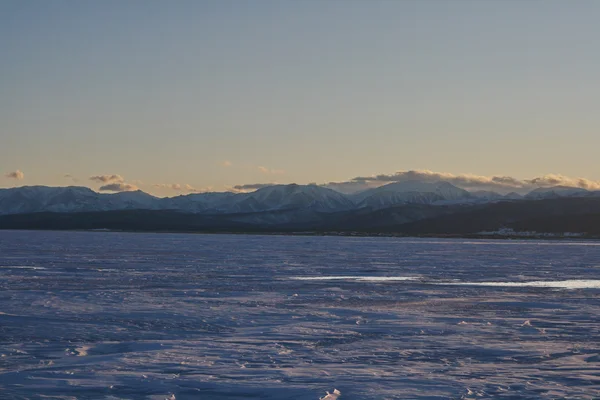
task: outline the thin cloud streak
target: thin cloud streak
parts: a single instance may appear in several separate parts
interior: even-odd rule
[[[253,184],[249,184],[237,185],[233,186],[232,191],[239,192],[245,192],[254,191],[262,188],[272,186],[277,184],[275,183],[257,183]]]
[[[209,191],[213,188],[210,187],[206,188],[197,188],[191,185],[187,184],[172,183],[170,184],[156,184],[152,185],[154,188],[161,189],[171,190],[179,192],[194,193],[204,193]]]
[[[105,175],[98,175],[89,177],[90,180],[101,183],[118,182],[122,183],[124,182],[124,178],[120,175],[116,174],[107,174]]]
[[[25,176],[23,172],[19,170],[17,170],[5,174],[5,177],[9,179],[22,180],[23,180]]]
[[[136,186],[131,184],[125,183],[112,183],[99,187],[99,191],[123,192],[130,191],[135,191],[140,189]]]
[[[261,173],[266,174],[280,175],[285,174],[285,171],[280,169],[270,169],[266,167],[262,166],[258,166],[257,168]]]
[[[66,179],[70,179],[71,181],[76,183],[76,182],[80,181],[77,178],[70,174],[65,174],[63,177]]]
[[[383,174],[371,176],[359,176],[345,182],[331,182],[323,185],[332,189],[347,193],[355,192],[395,182],[417,181],[432,182],[445,181],[470,191],[481,190],[491,190],[506,193],[510,191],[524,192],[542,187],[563,186],[576,187],[591,190],[600,190],[600,181],[595,181],[584,178],[573,178],[556,174],[549,174],[531,179],[522,180],[508,176],[486,176],[471,174],[457,174],[442,172],[435,172],[427,170],[412,170],[408,171],[400,171],[393,174]]]

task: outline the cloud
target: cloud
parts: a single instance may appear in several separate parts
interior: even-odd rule
[[[120,182],[116,182],[118,183],[111,183],[100,187],[99,190],[102,191],[122,192],[139,190],[140,189],[136,186],[131,184]]]
[[[190,185],[186,184],[183,187],[183,191],[190,193],[208,193],[213,192],[215,191],[213,187],[209,186],[201,188],[194,187]]]
[[[191,185],[187,184],[172,183],[170,184],[155,184],[151,186],[160,189],[165,189],[172,190],[180,192],[195,193],[204,193],[209,191],[213,188],[210,187],[206,188],[197,188]]]
[[[555,174],[550,174],[523,181],[530,185],[538,187],[559,186],[565,186],[576,187],[585,189],[590,190],[600,190],[600,181],[595,181],[584,178],[573,178]]]
[[[345,182],[331,182],[321,185],[321,186],[346,194],[350,194],[359,192],[365,190],[383,185],[383,183],[374,183],[351,181]]]
[[[11,172],[5,174],[5,177],[11,179],[19,180],[23,180],[24,178],[24,174],[22,171],[18,170]]]
[[[181,185],[179,184],[153,184],[153,187],[161,189],[182,190],[181,189]]]
[[[228,161],[229,160],[224,160],[221,164],[221,166],[226,167],[231,167],[233,165],[232,162]]]
[[[123,183],[125,179],[121,176],[117,174],[113,174],[111,175],[100,175],[92,176],[89,178],[90,180],[102,183],[116,182]]]
[[[276,183],[256,183],[254,184],[249,184],[237,185],[233,187],[233,191],[243,192],[247,192],[257,190],[266,187],[276,185]]]
[[[276,169],[270,169],[266,167],[263,166],[259,166],[257,167],[260,172],[264,174],[274,174],[278,175],[285,174],[285,172],[284,170]]]
[[[70,174],[66,174],[63,176],[65,179],[69,179],[74,182],[78,182],[78,179],[72,175]]]
[[[456,174],[444,172],[436,172],[425,170],[411,170],[409,171],[400,171],[393,174],[383,174],[371,176],[359,176],[345,182],[330,182],[323,186],[346,193],[351,193],[395,182],[402,182],[414,180],[429,182],[445,181],[467,190],[491,190],[506,193],[510,191],[526,192],[540,187],[563,186],[568,186],[582,188],[590,190],[600,190],[600,181],[594,181],[583,178],[572,178],[561,175],[551,174],[523,180],[508,176],[486,176],[471,174]]]

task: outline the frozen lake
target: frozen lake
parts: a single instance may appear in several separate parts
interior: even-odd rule
[[[0,231],[0,399],[19,399],[306,399],[315,400],[337,387],[344,399],[429,399],[504,398],[510,399],[592,398],[600,396],[600,242],[443,240],[383,238],[160,234]]]

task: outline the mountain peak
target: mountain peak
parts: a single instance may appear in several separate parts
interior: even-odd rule
[[[533,190],[526,195],[525,194],[525,198],[530,199],[542,199],[546,198],[569,197],[573,197],[582,196],[586,195],[590,193],[588,190],[581,188],[565,186],[554,186],[552,187],[544,187]]]
[[[196,193],[167,198],[159,198],[139,190],[115,193],[98,193],[86,187],[76,186],[62,187],[26,186],[0,190],[0,214],[11,214],[45,212],[84,212],[140,209],[149,210],[173,210],[190,213],[200,213],[208,215],[227,214],[243,214],[278,211],[295,211],[326,213],[344,211],[365,207],[377,209],[407,204],[446,205],[455,204],[492,202],[504,199],[511,200],[521,200],[522,196],[515,193],[502,196],[494,192],[482,191],[471,193],[445,181],[431,182],[413,180],[392,183],[351,195],[346,195],[329,188],[314,184],[303,185],[297,184],[279,184],[263,187],[253,192],[245,193],[222,192]],[[592,196],[592,193],[580,188],[558,186],[549,188],[538,188],[527,195],[526,199],[540,199],[562,197]]]
[[[446,181],[428,182],[413,180],[407,181],[395,182],[382,186],[364,191],[354,196],[357,202],[364,206],[379,208],[402,204],[412,203],[421,204],[433,204],[447,202],[459,202],[466,201],[472,198],[471,194],[467,191],[457,187]]]

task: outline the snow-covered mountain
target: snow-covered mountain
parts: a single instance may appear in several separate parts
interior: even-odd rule
[[[488,201],[495,201],[500,200],[505,198],[502,194],[492,191],[480,190],[478,191],[470,192],[471,195],[476,198],[481,200]]]
[[[562,186],[555,186],[553,187],[543,188],[539,188],[532,191],[525,196],[526,199],[545,199],[565,197],[578,197],[585,196],[591,193],[585,189],[572,187]]]
[[[171,210],[205,215],[238,214],[242,215],[251,213],[268,212],[293,211],[298,216],[306,216],[364,208],[379,209],[397,205],[412,204],[439,205],[494,202],[504,200],[530,200],[566,197],[600,196],[599,192],[589,192],[584,189],[565,187],[541,188],[533,191],[524,197],[514,192],[504,196],[494,192],[469,192],[444,181],[435,183],[415,181],[393,183],[351,195],[344,194],[319,185],[278,185],[268,186],[249,193],[216,192],[184,195],[168,198],[158,198],[138,190],[111,194],[98,193],[86,187],[61,187],[29,186],[6,189],[0,189],[0,215],[45,212],[85,212],[141,209],[146,210]],[[247,216],[242,218],[255,218]]]
[[[162,209],[178,210],[190,213],[228,213],[229,205],[237,195],[237,194],[230,192],[209,192],[207,193],[201,193],[177,196],[175,197],[161,199],[160,204]]]
[[[5,189],[0,189],[0,214],[12,214],[42,212],[81,212],[137,209],[160,210],[176,210],[185,212],[210,214],[239,213],[297,209],[307,209],[318,212],[335,212],[354,208],[354,203],[347,196],[330,189],[314,185],[298,185],[292,184],[269,186],[250,193],[233,193],[229,192],[193,194],[161,199],[140,191],[122,192],[114,194],[101,194],[84,187],[53,187],[35,186]]]
[[[102,206],[109,210],[138,209],[161,209],[161,199],[146,193],[140,190],[135,191],[129,191],[112,194],[99,194]]]
[[[505,195],[504,194],[504,199],[509,200],[521,200],[525,197],[521,194],[516,192],[511,192]]]
[[[303,185],[292,184],[288,185],[275,185],[262,188],[254,192],[242,194],[238,195],[234,202],[230,204],[229,212],[252,212],[291,209],[310,209],[314,211],[325,212],[331,212],[351,209],[354,208],[354,203],[345,195],[330,189],[315,185]]]
[[[121,210],[130,209],[160,209],[160,199],[141,191],[125,192],[113,194],[100,194],[88,188],[71,186],[67,187],[27,186],[0,190],[0,214],[12,214],[42,212],[75,212]]]
[[[502,194],[497,192],[491,191],[480,190],[480,191],[469,192],[476,200],[476,202],[480,203],[504,201],[509,200],[523,200],[524,196],[516,192],[511,192],[507,194]]]
[[[27,187],[13,188],[0,190],[0,213],[5,214],[9,214],[28,213],[46,211],[57,212],[71,212],[93,210],[99,209],[99,194],[88,188],[82,187],[57,187],[35,186],[29,186]]]
[[[402,204],[437,204],[463,202],[471,201],[474,197],[467,191],[457,187],[447,182],[442,181],[434,183],[415,181],[407,181],[405,182],[397,182],[361,192],[353,196],[354,200],[359,206],[366,207],[382,208]]]
[[[288,185],[276,185],[265,187],[249,193],[233,193],[229,192],[194,194],[163,199],[161,204],[164,209],[175,209],[188,212],[221,214],[226,213],[249,213],[267,211],[298,209],[308,209],[320,212],[331,212],[352,209],[355,205],[347,196],[333,190],[315,185],[303,185],[292,184]]]

